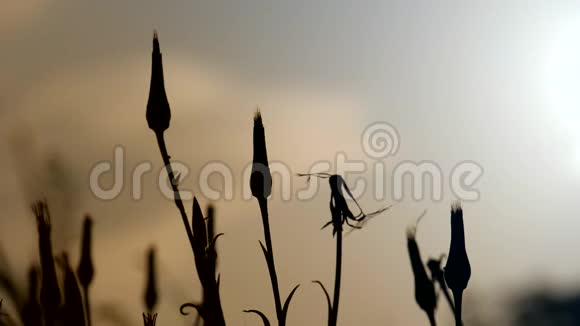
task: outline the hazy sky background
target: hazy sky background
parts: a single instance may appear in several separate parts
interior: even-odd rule
[[[31,0],[4,3],[0,12],[0,91],[0,173],[5,187],[0,187],[1,242],[19,274],[35,256],[34,226],[28,203],[45,194],[53,206],[58,248],[77,253],[82,213],[94,215],[97,273],[93,291],[95,306],[113,302],[126,318],[138,326],[142,304],[145,250],[153,243],[159,248],[161,284],[160,324],[187,324],[177,309],[181,303],[201,298],[193,262],[177,209],[156,190],[157,173],[145,175],[143,200],[131,201],[129,185],[114,201],[101,201],[92,195],[87,182],[91,167],[101,160],[111,160],[116,144],[126,148],[126,182],[137,163],[151,160],[157,172],[161,167],[156,141],[144,118],[149,85],[152,30],[158,29],[163,54],[166,86],[174,117],[166,138],[172,157],[188,164],[192,172],[182,185],[195,190],[196,175],[208,160],[227,162],[235,172],[236,201],[216,201],[219,231],[226,234],[219,243],[223,304],[230,325],[259,325],[259,320],[240,311],[250,308],[264,309],[275,320],[267,269],[257,242],[263,235],[257,202],[240,200],[242,168],[252,159],[252,115],[258,105],[263,113],[270,159],[285,162],[295,173],[307,171],[315,161],[333,160],[337,152],[372,163],[359,146],[363,129],[376,121],[389,121],[400,133],[400,151],[385,161],[389,168],[401,161],[435,161],[446,177],[456,163],[472,159],[485,169],[477,186],[481,199],[464,205],[467,243],[473,271],[468,294],[484,303],[523,288],[548,285],[560,288],[579,288],[580,262],[577,258],[580,173],[580,91],[580,4],[576,1],[285,1],[109,1]],[[425,259],[449,250],[449,207],[454,198],[445,181],[445,199],[414,201],[409,193],[398,206],[346,238],[340,318],[341,325],[420,325],[428,322],[414,302],[412,276],[406,250],[405,229],[425,208],[429,209],[417,236]],[[334,243],[329,230],[318,230],[328,220],[328,192],[324,184],[316,200],[283,202],[276,190],[270,207],[274,247],[282,294],[287,294],[295,283],[302,283],[289,312],[289,325],[322,325],[327,320],[324,296],[310,281],[318,278],[331,286],[334,275]],[[369,194],[360,201],[370,211],[393,201],[375,202]],[[448,307],[441,301],[439,321],[451,321]],[[294,189],[305,186],[305,179],[293,178]],[[61,168],[60,184],[49,180]],[[361,176],[372,183],[371,172]]]

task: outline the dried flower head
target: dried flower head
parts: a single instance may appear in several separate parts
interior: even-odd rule
[[[157,317],[157,313],[153,314],[149,313],[143,313],[143,316],[144,326],[155,326]]]
[[[164,86],[164,81],[162,61],[162,56],[160,49],[157,33],[155,31],[153,40],[152,67],[149,96],[147,105],[146,118],[149,128],[153,130],[156,133],[162,133],[169,127],[171,115],[170,108],[167,98]]]
[[[252,192],[252,195],[258,199],[265,199],[270,196],[272,185],[272,178],[268,163],[268,159],[266,145],[264,128],[260,111],[256,111],[254,118],[253,139],[253,162],[250,180],[250,188]]]

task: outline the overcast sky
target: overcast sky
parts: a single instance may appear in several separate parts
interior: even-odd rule
[[[201,297],[192,259],[177,210],[156,188],[160,159],[153,132],[146,127],[145,108],[149,86],[152,31],[158,29],[163,54],[166,86],[173,116],[166,138],[172,158],[187,164],[192,173],[181,184],[196,193],[204,206],[208,203],[195,181],[207,162],[218,161],[230,166],[234,174],[234,201],[217,200],[218,229],[226,234],[219,247],[223,305],[231,325],[257,325],[260,321],[240,311],[255,307],[275,316],[268,275],[257,241],[263,237],[257,202],[241,199],[242,170],[252,157],[252,114],[259,105],[263,114],[270,160],[284,163],[293,173],[306,172],[316,161],[334,162],[337,154],[375,164],[360,146],[364,128],[378,121],[386,121],[398,130],[399,151],[381,162],[387,167],[387,180],[399,162],[434,162],[443,174],[443,198],[416,201],[408,193],[399,205],[346,238],[340,323],[344,325],[419,325],[427,321],[414,302],[412,276],[406,250],[405,229],[425,209],[429,209],[417,236],[425,259],[448,251],[450,205],[456,198],[449,188],[449,174],[457,163],[474,160],[485,172],[475,185],[481,198],[464,204],[467,244],[473,271],[468,294],[481,301],[529,286],[577,287],[580,259],[576,259],[580,180],[580,94],[575,88],[580,84],[580,4],[576,1],[257,1],[108,1],[32,0],[3,4],[0,14],[0,91],[0,175],[5,186],[0,189],[1,240],[18,272],[35,256],[34,226],[27,203],[38,196],[47,196],[55,210],[57,247],[77,253],[82,213],[89,212],[95,217],[97,277],[93,293],[97,304],[114,302],[133,325],[139,324],[145,250],[153,243],[160,249],[161,291],[159,324],[186,323],[177,308],[181,303]],[[315,278],[332,285],[334,266],[334,243],[329,230],[319,231],[329,216],[326,183],[313,201],[282,201],[276,182],[271,205],[271,224],[282,293],[287,294],[295,283],[303,283],[290,308],[289,325],[320,325],[327,319],[324,296],[310,281]],[[99,162],[112,159],[115,146],[125,148],[125,186],[119,198],[102,201],[92,194],[88,183],[91,168]],[[155,171],[143,177],[143,199],[131,200],[130,173],[141,162],[153,162]],[[369,211],[395,202],[391,197],[378,202],[367,192],[360,202]],[[441,322],[452,320],[443,302],[438,316]],[[306,179],[292,178],[293,190],[306,186]],[[355,177],[376,183],[370,170]]]

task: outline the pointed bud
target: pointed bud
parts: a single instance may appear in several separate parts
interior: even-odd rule
[[[158,133],[162,133],[169,127],[171,115],[170,108],[167,98],[164,86],[162,59],[157,33],[155,31],[153,41],[152,66],[149,97],[148,100],[146,114],[146,118],[149,128]]]
[[[146,308],[148,312],[153,312],[158,299],[157,288],[156,284],[155,261],[155,247],[150,247],[147,258],[147,281],[145,293],[144,297],[145,301]]]
[[[92,242],[91,244],[92,234],[92,221],[91,217],[87,215],[85,218],[83,228],[81,253],[79,265],[77,269],[77,274],[79,281],[83,288],[88,288],[93,279],[94,275],[94,267],[92,261],[91,252]]]
[[[427,275],[415,237],[415,230],[410,228],[407,232],[407,244],[409,256],[414,277],[415,293],[415,299],[420,308],[431,318],[434,316],[434,312],[436,308],[437,300],[433,282]]]
[[[194,200],[192,210],[192,228],[195,241],[196,244],[199,248],[204,250],[208,245],[208,240],[206,224],[201,208],[197,200],[194,196]]]
[[[250,186],[252,193],[252,195],[258,199],[266,199],[271,193],[272,183],[272,179],[268,163],[264,128],[261,115],[259,111],[257,111],[254,117],[253,140],[253,162],[250,182]]]
[[[471,269],[469,260],[466,251],[462,208],[458,203],[452,206],[451,215],[451,239],[449,253],[446,265],[444,270],[446,283],[452,291],[462,291],[466,289],[471,275]]]

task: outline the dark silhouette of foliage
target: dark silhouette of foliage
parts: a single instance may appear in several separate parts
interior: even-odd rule
[[[185,308],[195,308],[204,319],[208,325],[217,326],[225,325],[219,290],[219,279],[215,277],[211,263],[207,258],[206,251],[208,244],[205,222],[196,198],[194,200],[191,226],[189,223],[187,214],[179,193],[178,180],[174,175],[170,162],[170,157],[165,143],[164,134],[170,124],[171,113],[164,86],[164,82],[161,52],[157,33],[155,33],[153,40],[152,67],[150,90],[146,113],[146,118],[149,128],[154,131],[166,171],[173,191],[174,201],[180,213],[194,258],[199,280],[202,286],[205,300],[203,304],[187,303],[181,306],[180,310],[182,314],[187,315]],[[216,239],[211,239],[214,246]]]
[[[264,235],[266,246],[260,241],[259,242],[266,260],[272,287],[278,324],[280,326],[286,325],[286,320],[290,302],[299,285],[295,286],[282,305],[274,259],[273,247],[271,237],[269,221],[267,198],[271,193],[272,183],[272,179],[268,163],[265,134],[261,113],[257,111],[254,117],[253,140],[253,159],[252,170],[250,180],[250,186],[253,196],[257,199],[260,209],[264,231]],[[244,310],[244,312],[258,314],[266,326],[270,324],[266,315],[259,310],[253,309],[251,310]]]
[[[336,257],[335,280],[333,299],[331,303],[329,293],[321,281],[315,280],[313,282],[319,285],[323,291],[327,300],[328,308],[328,326],[335,326],[338,321],[338,316],[340,295],[342,267],[343,226],[344,223],[354,229],[360,229],[363,222],[368,218],[379,214],[389,209],[393,205],[382,208],[366,215],[351,193],[342,176],[336,174],[332,175],[327,173],[316,173],[314,174],[298,174],[298,176],[306,176],[308,181],[312,176],[320,178],[328,178],[331,191],[331,195],[329,204],[331,220],[322,227],[323,229],[332,224],[333,226],[333,234],[336,238]],[[359,209],[359,214],[353,214],[349,207],[343,194],[343,187]],[[358,224],[351,224],[350,220]]]
[[[464,290],[466,289],[471,275],[471,269],[465,246],[465,239],[463,217],[463,212],[459,202],[451,208],[451,239],[449,253],[446,265],[444,271],[444,275],[446,283],[453,293],[454,301],[456,325],[458,326],[462,325],[462,298]]]
[[[437,298],[433,281],[428,276],[423,263],[418,244],[416,240],[416,228],[409,228],[407,231],[407,246],[411,265],[414,277],[415,295],[415,299],[418,305],[427,315],[432,326],[436,326],[435,314],[437,303]]]
[[[83,225],[82,242],[80,259],[77,271],[78,278],[84,298],[84,309],[87,322],[87,326],[91,326],[91,311],[89,289],[94,277],[94,267],[92,259],[92,220],[90,216],[86,214]]]

